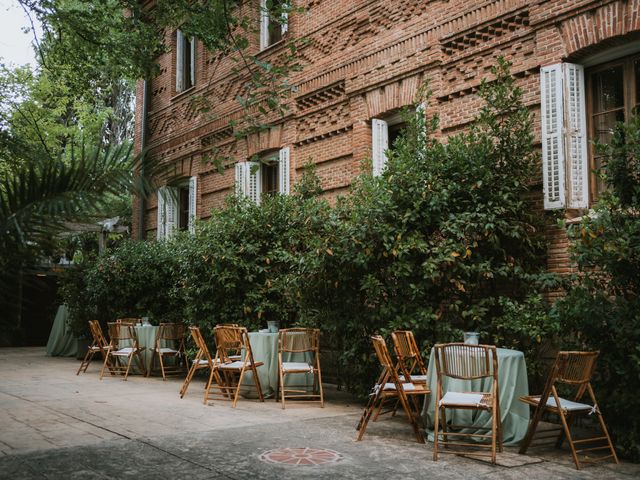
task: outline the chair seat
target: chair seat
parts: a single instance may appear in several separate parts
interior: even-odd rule
[[[111,352],[111,355],[127,356],[135,352],[136,348],[135,350],[133,347],[125,347],[115,351]]]
[[[427,375],[410,375],[411,381],[414,383],[426,383],[427,379]],[[404,374],[399,376],[400,381],[404,382],[405,380]]]
[[[91,346],[90,345],[89,350],[96,352],[101,351],[101,347],[97,346]]]
[[[412,383],[403,383],[403,390],[406,392],[413,391],[417,389],[417,386]],[[385,383],[383,387],[383,391],[395,391],[397,386],[393,383]]]
[[[243,368],[243,366],[246,368],[250,367],[250,362],[235,361],[233,362],[224,364],[220,364],[218,368],[222,369],[231,370],[239,370]],[[254,362],[255,367],[262,366],[263,362]]]
[[[487,393],[475,393],[453,392],[447,392],[440,400],[439,406],[445,406],[478,407],[491,407],[492,395]]]
[[[309,372],[313,372],[313,366],[307,363],[301,362],[282,362],[282,368],[283,372],[290,373],[297,372],[304,373]]]
[[[571,411],[595,411],[595,407],[591,405],[572,401],[563,398],[559,398],[560,402],[560,408],[566,412]],[[527,397],[523,397],[522,400],[529,404],[536,405],[540,402],[540,396],[529,396]],[[546,403],[546,406],[551,409],[558,409],[555,398],[553,396],[549,396]]]
[[[162,354],[177,354],[180,353],[176,350],[171,348],[166,347],[162,347],[160,348],[155,348],[155,351]]]
[[[206,359],[200,359],[196,362],[198,366],[199,365],[208,365],[209,363],[210,362]]]

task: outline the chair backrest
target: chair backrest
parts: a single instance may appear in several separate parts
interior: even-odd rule
[[[590,382],[592,376],[595,369],[596,362],[599,355],[599,351],[590,352],[574,351],[562,351],[557,354],[556,361],[557,369],[555,375],[555,382],[573,385],[582,385]]]
[[[216,343],[216,357],[220,362],[225,363],[231,362],[230,356],[241,355],[244,350],[245,358],[253,358],[246,328],[235,326],[225,326],[221,325],[214,328],[214,332]]]
[[[125,346],[132,346],[137,343],[137,338],[134,327],[126,323],[118,322],[108,322],[108,329],[111,345],[115,347],[123,346],[124,342],[128,344]]]
[[[427,371],[422,358],[416,341],[412,331],[404,330],[398,330],[391,333],[398,364],[398,366],[406,376],[418,372],[419,374],[426,375]]]
[[[383,337],[379,335],[375,335],[371,337],[374,348],[377,357],[379,362],[383,368],[393,370],[393,363],[390,356],[386,343]]]
[[[278,333],[278,344],[279,352],[288,353],[319,352],[319,342],[320,330],[311,328],[291,328],[287,329],[280,329]]]
[[[212,365],[212,359],[206,343],[200,331],[199,327],[191,326],[190,325],[189,330],[196,346],[199,351],[196,355],[196,358],[199,359],[203,357]]]
[[[88,320],[90,330],[95,345],[103,348],[107,346],[108,344],[104,335],[101,328],[98,320]]]
[[[459,379],[470,380],[488,377],[493,377],[497,381],[498,368],[496,347],[489,345],[472,345],[461,343],[451,343],[447,344],[438,344],[434,346],[436,367],[438,377],[445,376]]]
[[[185,324],[175,323],[160,323],[158,331],[158,339],[162,340],[179,342],[183,340],[186,330]]]
[[[140,318],[130,317],[125,317],[127,318],[122,318],[116,319],[116,323],[120,323],[122,324],[134,326],[142,322]]]

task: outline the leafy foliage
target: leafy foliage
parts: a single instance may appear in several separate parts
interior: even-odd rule
[[[106,296],[99,309],[108,309],[110,303],[124,309],[125,284],[134,292],[149,291],[145,304],[172,302],[170,314],[205,327],[221,323],[241,323],[255,329],[273,318],[285,325],[300,324],[320,326],[327,344],[339,350],[341,364],[349,367],[348,386],[361,391],[370,387],[374,372],[369,335],[410,327],[426,348],[437,341],[461,339],[463,329],[481,330],[484,340],[527,350],[530,362],[537,357],[541,338],[555,333],[558,323],[549,315],[539,293],[552,280],[544,272],[542,240],[538,234],[543,219],[530,208],[527,197],[537,159],[533,149],[530,118],[504,62],[495,69],[495,81],[483,84],[481,93],[486,105],[473,128],[442,143],[430,134],[438,122],[419,113],[409,121],[408,129],[388,154],[388,166],[382,177],[361,174],[350,196],[339,199],[334,209],[318,196],[318,181],[310,166],[293,196],[266,196],[258,207],[244,199],[231,199],[225,209],[213,211],[211,218],[198,224],[195,235],[185,235],[164,243],[116,249],[90,269],[96,291]],[[167,276],[167,285],[146,280],[148,267]],[[148,258],[148,263],[125,260],[130,256]],[[114,265],[123,277],[112,278]]]
[[[581,223],[568,227],[572,256],[580,272],[572,280],[566,296],[557,305],[566,346],[600,351],[595,385],[597,397],[608,424],[615,437],[617,447],[623,450],[624,455],[636,459],[640,458],[640,422],[636,415],[640,402],[637,393],[640,389],[640,247],[640,156],[640,117],[635,117],[626,125],[618,125],[611,144],[599,146],[600,151],[605,155],[601,174],[610,189],[601,195],[592,212],[582,218]]]

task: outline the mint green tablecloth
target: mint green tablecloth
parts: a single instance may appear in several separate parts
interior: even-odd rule
[[[519,351],[497,348],[498,364],[498,381],[500,409],[503,428],[503,444],[508,445],[515,445],[523,439],[527,430],[529,419],[529,407],[517,399],[521,396],[528,395],[528,384],[526,367],[523,353]],[[429,428],[433,428],[437,387],[437,379],[435,367],[434,350],[432,350],[429,362],[427,382],[432,392],[425,401],[422,413],[425,423]],[[485,412],[477,412],[466,410],[457,410],[447,409],[447,420],[451,420],[455,424],[472,424],[478,427],[491,427],[491,416]],[[443,377],[443,393],[450,391],[462,392],[467,391],[489,391],[491,387],[491,378],[469,381]]]
[[[262,390],[265,396],[273,396],[277,388],[278,380],[278,333],[249,332],[248,334],[254,359],[257,362],[262,362],[265,364],[257,368]],[[286,386],[306,386],[311,390],[313,386],[313,374],[289,374],[286,378]],[[288,361],[303,362],[310,362],[313,358],[311,353],[300,353],[298,354],[288,354],[282,359],[286,362]],[[245,380],[243,380],[243,385],[253,385],[252,373],[245,373]]]
[[[148,371],[151,365],[156,336],[159,326],[145,325],[143,326],[136,326],[135,329],[136,335],[138,339],[139,345],[143,349],[142,356],[145,368]],[[156,359],[156,368],[159,368],[159,364]],[[135,359],[133,364],[135,365]]]
[[[77,340],[67,328],[68,312],[66,305],[59,305],[50,333],[46,348],[46,356],[57,356],[74,357],[77,353]]]

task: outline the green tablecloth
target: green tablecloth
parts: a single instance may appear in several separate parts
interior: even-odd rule
[[[46,348],[46,356],[59,356],[74,357],[77,353],[77,339],[72,335],[67,326],[68,312],[66,305],[59,305],[49,337]]]
[[[523,353],[513,350],[497,348],[498,364],[498,382],[500,407],[503,430],[503,444],[508,445],[515,445],[523,439],[527,430],[529,419],[529,409],[527,405],[517,399],[521,396],[528,395],[528,384],[526,367]],[[432,392],[425,401],[422,413],[425,423],[428,427],[433,428],[437,387],[437,379],[435,367],[434,350],[432,350],[429,362],[427,382]],[[475,412],[467,410],[455,410],[447,409],[447,419],[456,424],[472,424],[478,427],[491,427],[491,416],[485,412]],[[450,391],[462,392],[467,391],[489,391],[491,387],[491,378],[469,381],[443,377],[443,393]]]
[[[263,362],[264,365],[257,368],[263,394],[267,396],[274,396],[278,382],[278,333],[249,332],[248,334],[254,359],[257,362]],[[286,386],[306,386],[311,390],[313,386],[313,374],[289,374],[286,378]],[[290,361],[301,362],[311,362],[313,357],[311,353],[286,354],[283,359],[286,362]],[[243,385],[253,384],[252,373],[245,373],[246,378],[243,382]]]
[[[159,326],[144,325],[142,326],[136,326],[135,329],[136,335],[138,339],[139,346],[144,349],[142,352],[142,356],[145,368],[148,371],[150,367],[155,346],[155,341]],[[159,363],[156,359],[156,368],[159,368]],[[133,364],[135,366],[135,359]]]

